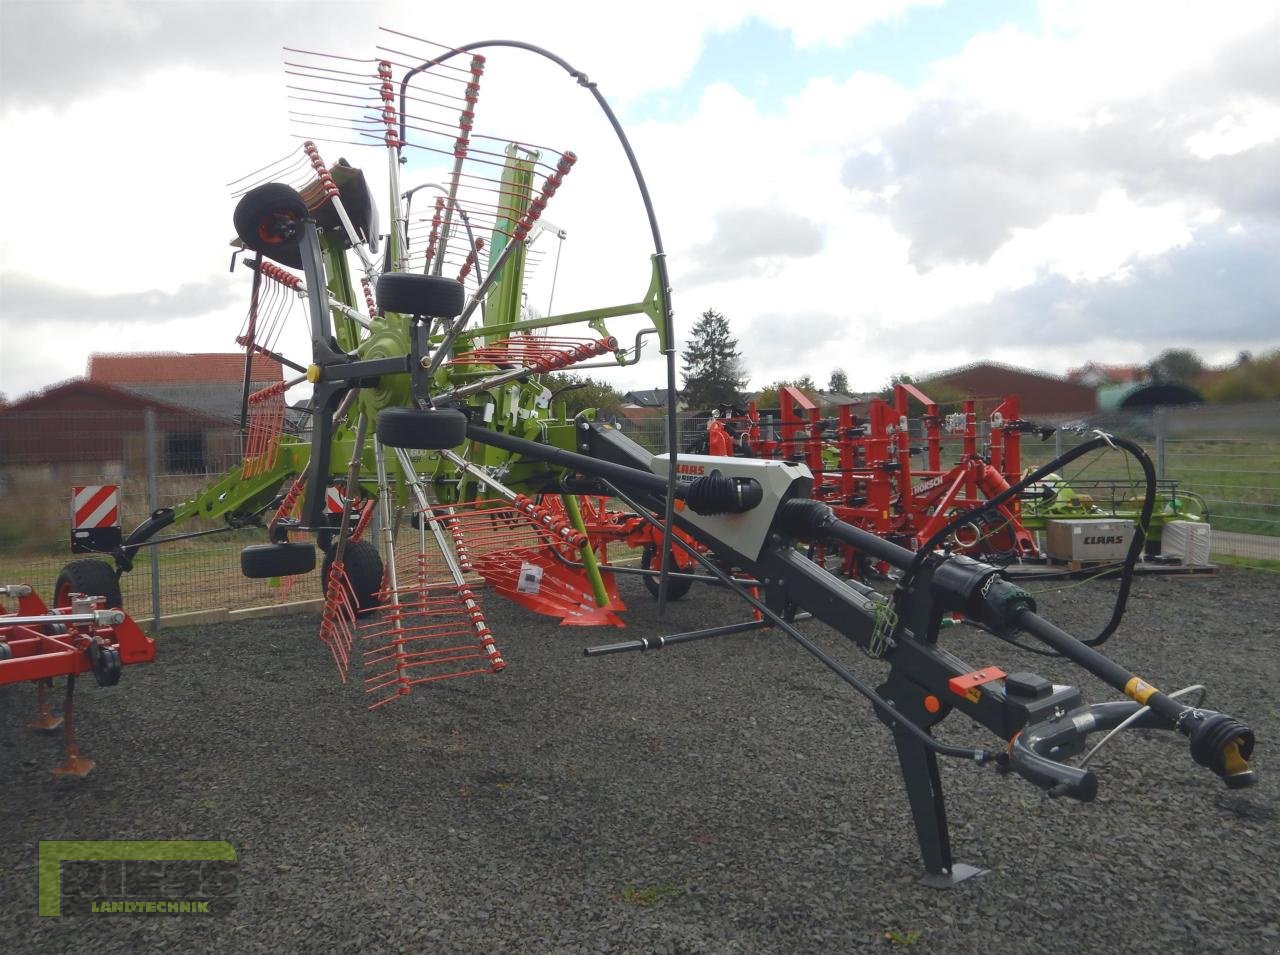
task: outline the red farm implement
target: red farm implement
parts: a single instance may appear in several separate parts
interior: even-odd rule
[[[708,420],[707,449],[710,454],[758,457],[806,464],[814,476],[813,497],[829,505],[840,519],[908,547],[917,548],[933,538],[957,514],[974,511],[1021,479],[1021,435],[1031,432],[1045,436],[1053,431],[1021,419],[1018,397],[1009,395],[981,414],[979,399],[965,399],[957,413],[942,414],[937,403],[911,384],[895,384],[892,402],[873,398],[862,417],[849,405],[840,406],[835,417],[822,417],[817,406],[799,389],[789,386],[780,389],[778,416],[762,415],[752,403],[744,414],[714,415]],[[1009,560],[1039,555],[1034,537],[1021,521],[1021,503],[1016,497],[975,516],[947,533],[944,543],[959,552],[990,559]],[[842,548],[842,570],[851,576],[859,571],[857,552]],[[918,418],[910,415],[913,398],[924,410]]]
[[[103,609],[101,596],[70,595],[68,607],[50,610],[28,585],[0,585],[0,597],[16,601],[16,611],[11,613],[0,603],[0,685],[34,681],[37,694],[37,715],[30,728],[47,732],[63,729],[67,760],[52,771],[57,775],[84,776],[93,768],[94,762],[80,755],[75,736],[73,695],[78,675],[91,672],[99,686],[111,686],[119,681],[123,666],[153,661],[156,646],[121,609]],[[62,717],[53,715],[47,693],[55,677],[67,678]]]

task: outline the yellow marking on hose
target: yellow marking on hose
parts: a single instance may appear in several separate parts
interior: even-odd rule
[[[1146,705],[1150,697],[1158,691],[1157,688],[1146,682],[1139,677],[1135,676],[1129,680],[1124,689],[1125,694],[1132,699],[1144,705]]]
[[[308,367],[306,374],[306,380],[311,383],[316,383],[320,380],[321,374],[321,367],[315,364],[313,364]]]
[[[1225,745],[1222,751],[1224,768],[1229,776],[1249,771],[1249,765],[1240,751],[1238,737]]]

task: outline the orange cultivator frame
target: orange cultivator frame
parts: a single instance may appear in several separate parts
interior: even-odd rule
[[[1000,494],[1020,479],[1022,434],[1047,430],[1022,419],[1017,396],[1004,397],[989,414],[989,435],[982,441],[976,400],[966,399],[957,414],[943,415],[934,401],[910,384],[897,384],[891,402],[872,399],[865,420],[854,415],[850,406],[842,406],[836,418],[821,418],[817,407],[802,391],[790,385],[779,390],[779,418],[763,418],[752,403],[746,415],[714,417],[708,422],[707,451],[722,456],[740,455],[804,462],[815,476],[814,497],[830,505],[839,519],[909,547],[920,546],[959,512],[969,511]],[[1013,559],[1039,556],[1034,537],[1022,524],[1019,501],[1015,499],[997,507],[987,523],[969,522],[952,533],[951,545],[960,552],[985,558]],[[913,432],[908,418],[910,398],[924,405],[917,432]],[[848,575],[858,574],[855,551],[845,547],[842,570]],[[923,465],[912,462],[916,454],[924,454]],[[954,452],[952,464],[943,463],[948,451]]]
[[[54,774],[83,777],[94,767],[94,762],[80,755],[74,733],[73,696],[76,678],[82,673],[92,673],[100,686],[118,683],[123,666],[154,661],[155,645],[122,610],[99,608],[102,598],[73,594],[71,607],[50,610],[29,585],[0,585],[0,598],[17,599],[17,613],[11,613],[0,603],[0,684],[34,681],[37,689],[37,717],[28,726],[41,731],[63,730],[66,747],[66,761],[53,770]],[[67,677],[62,718],[53,715],[46,695],[55,677]]]

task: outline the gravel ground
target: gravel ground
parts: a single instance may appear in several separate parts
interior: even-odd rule
[[[865,703],[782,635],[743,635],[653,653],[583,659],[587,645],[744,618],[728,595],[696,590],[661,621],[637,582],[626,581],[629,631],[563,630],[490,596],[488,614],[510,666],[502,676],[445,681],[371,714],[356,688],[339,686],[310,616],[166,632],[156,665],[127,669],[119,687],[80,693],[81,744],[100,765],[84,782],[51,779],[59,743],[24,729],[33,701],[27,686],[0,691],[0,837],[8,848],[0,867],[0,936],[7,951],[131,951],[180,944],[190,951],[393,950],[735,951],[906,948],[924,952],[1280,952],[1280,786],[1270,774],[1280,730],[1279,578],[1232,569],[1215,578],[1146,577],[1137,583],[1125,625],[1107,649],[1167,690],[1202,681],[1212,690],[1208,701],[1254,726],[1261,784],[1233,793],[1192,762],[1182,737],[1142,732],[1125,735],[1097,757],[1101,793],[1092,805],[1049,800],[1021,780],[951,760],[942,762],[956,858],[991,870],[951,891],[926,890],[889,735]],[[38,839],[226,839],[239,850],[239,901],[231,915],[214,919],[35,917]],[[1094,701],[1116,696],[1069,665],[1027,656],[980,633],[949,633],[945,645],[970,662],[1031,670],[1080,685]],[[1045,615],[1083,635],[1098,627],[1115,585],[1093,582],[1041,597]],[[995,744],[989,734],[953,715],[939,734],[948,740]],[[870,679],[880,668],[834,635],[821,638]]]

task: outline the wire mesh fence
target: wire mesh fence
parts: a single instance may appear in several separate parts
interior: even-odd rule
[[[78,411],[65,413],[0,413],[0,583],[30,583],[48,597],[63,565],[88,555],[70,553],[73,486],[115,485],[121,521],[125,535],[158,508],[181,507],[240,466],[240,436],[235,427],[178,415],[113,412]],[[1028,435],[1023,444],[1023,466],[1035,466],[1088,439],[1095,428],[1136,440],[1152,454],[1159,476],[1209,516],[1214,557],[1280,570],[1280,401],[1259,404],[1160,409],[1156,412],[1100,416],[1060,430],[1044,442]],[[318,575],[277,581],[249,580],[239,573],[239,549],[263,540],[262,530],[229,528],[216,509],[212,517],[190,516],[156,534],[161,539],[207,530],[219,532],[141,548],[133,570],[120,579],[125,603],[137,617],[168,616],[214,609],[240,609],[320,597]],[[1125,455],[1110,452],[1081,459],[1062,477],[1087,492],[1124,501],[1136,500],[1142,493],[1140,472]],[[623,432],[658,454],[667,450],[665,421],[659,417],[639,423],[619,419]],[[679,449],[693,450],[706,432],[706,416],[682,411],[679,420]]]
[[[178,413],[71,411],[0,413],[0,583],[29,583],[48,600],[61,569],[72,560],[111,558],[72,552],[73,487],[115,487],[119,520],[125,537],[159,508],[179,508],[241,465],[240,436],[234,424]],[[261,530],[229,528],[221,514],[210,518],[193,514],[158,532],[151,540],[210,531],[217,533],[141,547],[131,570],[119,579],[125,605],[138,618],[260,606],[320,594],[309,582],[250,580],[239,573],[238,553],[245,544],[263,542]]]
[[[1215,557],[1271,569],[1280,569],[1280,401],[1243,404],[1164,408],[1142,412],[1118,412],[1097,416],[1059,429],[1049,442],[1024,444],[1024,464],[1041,465],[1057,454],[1092,438],[1095,429],[1135,440],[1151,454],[1158,478],[1194,513],[1204,513],[1212,529],[1211,548]],[[1105,486],[1127,498],[1141,497],[1141,473],[1125,456],[1109,453],[1083,459],[1062,476],[1076,489]]]

